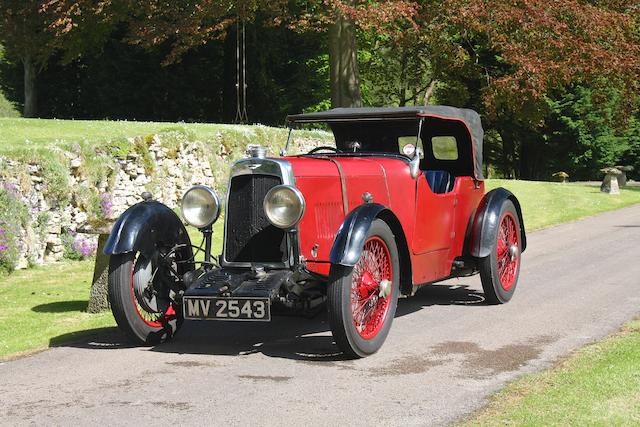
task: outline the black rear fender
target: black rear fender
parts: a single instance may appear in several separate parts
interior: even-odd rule
[[[499,217],[503,204],[506,200],[510,200],[515,206],[520,224],[521,244],[521,249],[522,253],[526,249],[527,241],[521,206],[516,196],[505,188],[499,187],[488,192],[483,198],[477,208],[472,226],[469,252],[473,257],[482,258],[488,256],[495,247],[496,235],[499,225]]]

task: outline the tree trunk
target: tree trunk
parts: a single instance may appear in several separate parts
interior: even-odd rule
[[[37,68],[32,59],[28,55],[23,59],[24,79],[24,104],[23,117],[37,117]]]
[[[331,24],[329,28],[329,49],[330,71],[331,100],[333,107],[358,107],[362,105],[357,57],[357,48],[355,34],[355,25],[347,18],[339,15],[335,23]]]
[[[435,89],[437,83],[437,79],[433,79],[430,83],[425,92],[424,101],[424,105],[428,107],[430,99],[431,98]]]
[[[517,167],[517,162],[515,157],[516,149],[516,145],[514,139],[513,133],[505,130],[501,130],[500,132],[502,143],[502,165],[503,171],[505,178],[510,179],[517,179],[516,171]]]

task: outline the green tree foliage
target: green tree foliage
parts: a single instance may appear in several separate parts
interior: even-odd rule
[[[608,93],[596,92],[590,88],[578,86],[566,91],[553,99],[547,99],[550,111],[543,133],[544,147],[548,147],[549,163],[555,170],[565,170],[575,179],[588,179],[597,175],[600,168],[616,165],[631,147],[627,132],[629,123],[624,123],[624,113],[620,110],[622,101],[620,95],[610,89]],[[549,167],[545,172],[549,173]]]
[[[37,114],[36,78],[38,73],[45,67],[51,54],[55,49],[54,37],[48,27],[47,16],[40,9],[43,2],[28,0],[3,0],[0,4],[0,35],[3,44],[7,49],[9,54],[18,59],[23,68],[24,108],[24,115],[31,118]]]
[[[183,54],[178,62],[162,65],[172,47],[168,44],[146,47],[128,44],[126,28],[119,28],[99,51],[88,53],[70,62],[63,61],[60,54],[53,55],[48,67],[40,73],[40,112],[43,117],[181,121],[232,122],[235,117],[235,80],[236,62],[235,28],[231,28],[230,36],[224,40],[212,40]],[[287,114],[302,111],[309,106],[329,98],[328,75],[316,70],[326,49],[323,35],[313,32],[300,34],[288,28],[269,25],[266,18],[257,17],[255,22],[247,25],[247,57],[248,111],[250,121],[274,125],[282,125]],[[0,80],[6,84],[8,98],[15,101],[21,100],[22,82],[19,63],[5,63],[0,68]]]
[[[627,139],[628,148],[622,157],[621,163],[624,165],[633,166],[634,170],[629,175],[636,180],[640,180],[640,113],[636,112],[636,114],[630,119],[629,124],[623,136]]]
[[[112,23],[106,20],[98,13],[80,13],[80,6],[90,3],[95,7],[94,12],[101,10],[102,1],[83,0],[71,2],[52,0],[1,0],[0,5],[0,39],[9,56],[22,66],[23,75],[23,94],[22,101],[24,117],[38,117],[38,76],[47,66],[55,53],[62,54],[61,58],[68,61],[87,51],[99,46],[110,33]],[[63,17],[74,16],[74,21],[63,21]],[[56,31],[57,24],[64,28],[64,32]]]

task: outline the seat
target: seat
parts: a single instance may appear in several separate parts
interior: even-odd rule
[[[425,172],[426,178],[430,187],[434,193],[441,194],[446,193],[453,190],[454,185],[455,181],[455,177],[447,171],[441,170],[427,170]]]

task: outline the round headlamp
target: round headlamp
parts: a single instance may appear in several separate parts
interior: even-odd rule
[[[263,207],[268,220],[275,226],[284,229],[288,229],[294,226],[300,221],[305,209],[305,202],[301,192],[296,188],[286,185],[279,185],[270,189],[265,197]]]
[[[181,206],[182,214],[187,223],[200,229],[208,227],[216,221],[220,214],[220,200],[214,190],[206,186],[198,185],[190,188],[184,195],[182,199]]]

